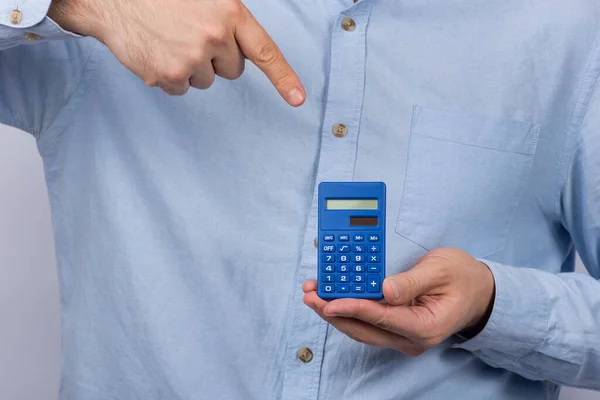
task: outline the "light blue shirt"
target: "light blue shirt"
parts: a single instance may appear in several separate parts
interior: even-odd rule
[[[51,205],[59,268],[62,315],[62,357],[61,400],[198,399],[239,400],[556,399],[560,385],[600,389],[600,231],[600,94],[596,88],[600,74],[600,4],[596,1],[474,1],[316,0],[248,1],[244,2],[280,47],[306,87],[308,101],[298,109],[287,105],[261,72],[250,63],[239,81],[217,80],[210,89],[175,98],[146,86],[97,41],[64,32],[45,16],[50,0],[0,0],[0,121],[33,134],[43,160]],[[455,336],[417,358],[355,342],[327,324],[302,302],[301,283],[316,276],[317,185],[321,181],[384,181],[387,185],[387,274],[408,270],[428,249],[455,246],[490,264],[497,289],[493,313],[483,332],[467,342]],[[572,272],[577,249],[592,276]],[[23,15],[20,25],[10,23],[10,12],[17,6]],[[357,27],[350,32],[341,28],[343,17],[353,18]],[[314,356],[305,364],[296,354],[307,346]],[[348,134],[337,138],[331,128],[342,122]]]

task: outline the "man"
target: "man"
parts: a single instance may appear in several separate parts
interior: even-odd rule
[[[2,5],[0,105],[1,121],[33,134],[43,159],[53,217],[60,277],[63,338],[61,400],[153,399],[555,399],[562,384],[600,390],[600,149],[600,93],[595,89],[600,75],[600,3],[587,1],[422,2],[358,0],[281,1],[185,0],[3,0]],[[386,302],[347,300],[323,301],[316,296],[317,221],[315,195],[320,181],[384,181],[387,186],[387,278],[383,284]],[[592,275],[572,273],[576,249]]]

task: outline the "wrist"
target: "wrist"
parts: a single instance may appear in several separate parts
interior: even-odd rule
[[[487,265],[479,261],[476,261],[484,268],[485,279],[483,279],[484,284],[482,286],[483,289],[477,298],[481,300],[478,305],[474,318],[458,333],[464,337],[471,338],[475,336],[485,328],[494,308],[495,290],[495,284],[493,274]]]
[[[62,28],[71,32],[84,36],[91,36],[101,40],[102,34],[101,23],[103,19],[97,8],[92,5],[92,0],[53,0],[48,11],[48,16]]]

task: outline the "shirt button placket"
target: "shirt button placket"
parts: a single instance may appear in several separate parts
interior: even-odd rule
[[[308,224],[305,234],[301,265],[296,284],[297,289],[294,299],[292,323],[289,337],[282,398],[288,400],[315,400],[318,396],[320,384],[327,384],[320,379],[327,328],[327,324],[302,302],[303,294],[299,288],[305,281],[316,277],[316,263],[318,240],[317,222],[318,212],[317,191],[318,183],[325,181],[348,181],[353,179],[364,87],[367,24],[372,5],[370,0],[362,0],[338,16],[332,31],[328,93],[321,137],[321,151],[319,157],[319,165]]]

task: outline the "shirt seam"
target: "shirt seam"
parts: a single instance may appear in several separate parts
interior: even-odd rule
[[[65,113],[65,111],[72,102],[80,88],[85,76],[91,72],[89,68],[90,62],[100,42],[96,42],[92,46],[83,66],[82,71],[75,86],[61,107],[46,128],[42,128],[35,138],[41,143],[43,140],[43,145],[46,147],[50,146],[59,137],[59,131],[52,134],[55,126],[59,120]]]
[[[589,110],[589,106],[598,86],[600,79],[600,66],[598,63],[600,48],[600,35],[597,31],[595,42],[585,69],[584,74],[580,82],[580,90],[573,111],[569,120],[567,129],[564,141],[559,158],[558,182],[559,188],[555,201],[555,209],[558,215],[562,216],[562,200],[568,181],[569,173],[572,169],[572,165],[574,161],[574,154],[577,148],[576,143],[578,142],[581,132],[581,128]],[[593,78],[593,85],[588,86],[586,91],[585,82]],[[566,168],[562,167],[566,164]]]

